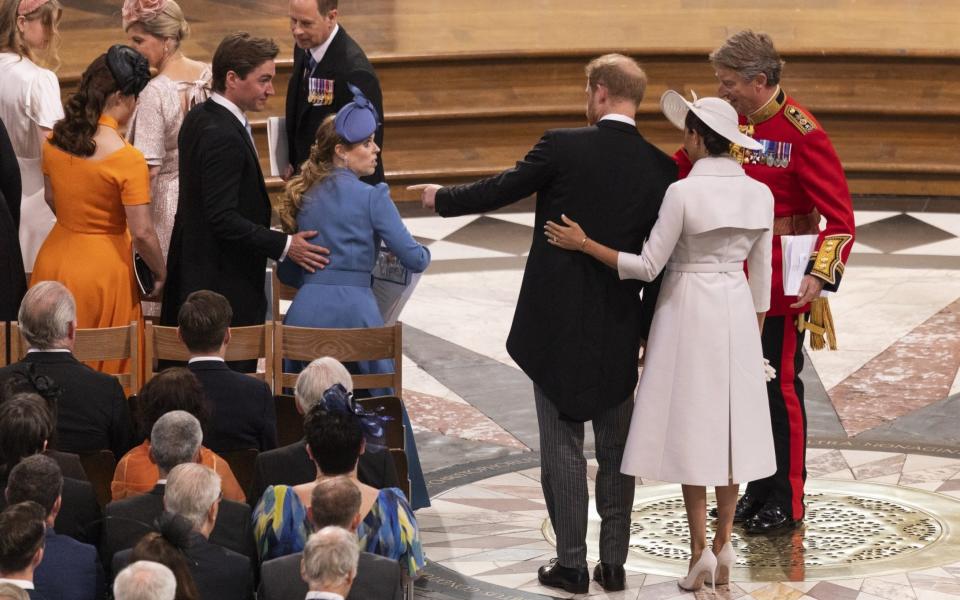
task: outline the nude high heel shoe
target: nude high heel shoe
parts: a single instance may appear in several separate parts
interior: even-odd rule
[[[686,577],[678,582],[679,588],[689,591],[695,591],[701,588],[705,580],[709,577],[711,581],[715,579],[717,563],[717,559],[711,549],[707,548],[703,552],[697,562],[691,567],[689,572]]]
[[[731,571],[736,562],[737,555],[730,541],[728,541],[716,555],[717,563],[717,569],[714,577],[708,577],[704,583],[711,583],[714,585],[725,585],[729,584]]]

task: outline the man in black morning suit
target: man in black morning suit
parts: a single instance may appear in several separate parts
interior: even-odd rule
[[[383,119],[382,93],[379,81],[371,64],[361,48],[338,23],[338,0],[289,0],[289,12],[292,32],[295,42],[293,71],[288,84],[286,100],[286,125],[290,163],[293,168],[285,174],[290,175],[307,159],[318,128],[325,118],[353,100],[353,95],[348,88],[348,83],[360,89],[365,97],[372,102],[381,120]],[[372,185],[384,181],[383,160],[378,160],[375,172],[362,180]],[[377,145],[383,149],[383,124],[377,128],[374,139]]]
[[[542,489],[557,538],[558,560],[539,570],[540,583],[584,594],[589,588],[585,541],[587,518],[586,464],[583,454],[583,421],[593,421],[599,470],[596,479],[597,509],[601,516],[600,558],[593,575],[607,591],[623,590],[634,480],[619,471],[633,406],[632,397],[637,380],[638,353],[649,326],[656,300],[656,286],[647,286],[641,303],[642,282],[619,281],[617,273],[580,253],[564,251],[550,245],[541,230],[547,220],[559,222],[562,214],[591,222],[588,228],[602,243],[631,252],[639,252],[656,219],[665,190],[678,176],[673,160],[646,141],[637,130],[634,117],[646,86],[646,76],[633,60],[618,54],[597,58],[587,66],[588,127],[549,131],[515,168],[471,184],[444,188],[434,185],[413,186],[421,191],[424,204],[445,217],[493,210],[536,193],[536,228],[507,345],[510,355],[533,381],[540,436]]]
[[[270,229],[271,206],[246,112],[262,110],[273,92],[274,60],[279,50],[272,41],[240,32],[225,37],[213,56],[212,98],[192,109],[184,119],[179,138],[180,192],[168,259],[168,273],[161,314],[161,324],[175,326],[180,305],[192,291],[208,289],[226,296],[233,309],[232,326],[263,324],[266,312],[265,275],[267,258],[293,261],[310,271],[324,266],[326,250],[307,242],[316,232],[299,232],[290,236]],[[249,370],[253,364],[238,365],[239,370]]]

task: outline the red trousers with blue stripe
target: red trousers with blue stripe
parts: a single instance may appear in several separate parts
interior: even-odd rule
[[[767,384],[769,405],[776,457],[777,471],[772,476],[749,483],[746,491],[752,496],[769,504],[777,504],[796,521],[804,518],[804,485],[807,474],[805,464],[807,433],[807,421],[804,403],[804,390],[800,375],[804,363],[803,350],[804,332],[797,331],[795,315],[766,317],[761,338],[764,356],[777,371],[777,377]]]

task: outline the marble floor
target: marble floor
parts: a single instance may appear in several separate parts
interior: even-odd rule
[[[929,505],[937,508],[929,515],[938,530],[894,561],[867,568],[868,561],[856,561],[830,571],[797,559],[797,569],[777,573],[747,568],[736,570],[730,587],[717,588],[716,597],[756,599],[960,599],[960,525],[951,520],[960,516],[960,217],[955,200],[861,198],[856,201],[857,240],[839,293],[830,298],[840,346],[838,351],[809,352],[804,374],[810,423],[809,470],[812,488],[824,487],[824,497],[906,498],[906,512]],[[419,514],[429,566],[416,592],[423,598],[539,598],[570,596],[536,584],[536,568],[554,555],[538,478],[538,440],[530,383],[509,357],[504,347],[533,230],[532,204],[528,201],[489,215],[443,219],[409,206],[401,209],[410,232],[430,247],[433,260],[401,318],[405,325],[405,394],[434,504]],[[674,582],[686,567],[646,560],[641,550],[631,554],[628,590],[609,598],[657,599],[683,596]],[[680,492],[657,482],[641,482],[637,497],[669,498]],[[811,562],[821,534],[812,521],[797,543]],[[868,486],[843,493],[841,485]],[[639,501],[634,520],[644,516]],[[594,586],[590,595],[605,596]],[[714,597],[705,590],[695,597]]]

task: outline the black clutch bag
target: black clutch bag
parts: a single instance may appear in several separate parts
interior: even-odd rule
[[[145,296],[149,295],[154,290],[155,281],[153,273],[139,254],[134,249],[133,254],[134,274],[141,294]]]

